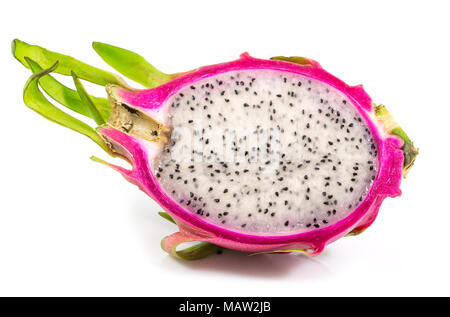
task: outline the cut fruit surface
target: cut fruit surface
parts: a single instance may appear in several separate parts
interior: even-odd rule
[[[377,147],[365,120],[346,96],[331,86],[301,75],[285,72],[259,69],[228,72],[200,80],[182,88],[166,101],[162,107],[168,107],[168,125],[172,127],[171,142],[158,158],[153,171],[165,192],[183,207],[210,222],[230,229],[259,234],[280,234],[302,232],[328,226],[345,217],[361,203],[369,190],[377,172]]]

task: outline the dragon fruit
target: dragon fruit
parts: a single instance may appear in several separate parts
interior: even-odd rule
[[[217,252],[225,248],[254,253],[288,253],[296,251],[311,255],[319,255],[326,245],[346,235],[357,235],[373,223],[384,198],[400,196],[401,176],[408,172],[418,152],[406,134],[396,123],[384,106],[375,104],[361,86],[350,86],[325,71],[315,60],[299,57],[275,57],[269,60],[257,59],[244,52],[236,61],[203,67],[183,73],[166,74],[158,70],[137,54],[111,45],[94,43],[94,49],[108,64],[127,77],[143,85],[148,89],[132,89],[121,77],[83,63],[71,57],[53,52],[15,40],[13,44],[13,55],[33,72],[24,89],[25,104],[45,117],[89,137],[103,148],[108,154],[122,158],[131,164],[131,170],[111,164],[96,157],[92,158],[113,168],[160,204],[165,211],[160,215],[177,224],[180,230],[162,240],[162,248],[173,256],[185,259],[197,259]],[[39,89],[39,85],[53,99],[72,110],[95,120],[98,126],[94,128],[64,112],[49,102]],[[88,95],[79,78],[107,87],[108,99]],[[51,72],[74,76],[76,91],[66,87],[50,76]],[[181,242],[202,242],[181,251],[176,248]]]

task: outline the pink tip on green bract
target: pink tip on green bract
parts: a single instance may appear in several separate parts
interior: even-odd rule
[[[90,137],[110,155],[121,157],[132,165],[129,169],[114,165],[95,157],[92,159],[111,167],[157,202],[165,210],[160,215],[178,226],[179,231],[164,238],[160,245],[172,256],[187,260],[194,260],[232,249],[253,254],[300,252],[311,256],[320,254],[328,244],[346,235],[358,235],[373,223],[385,198],[399,196],[402,173],[410,169],[418,152],[409,138],[386,111],[375,105],[361,85],[350,86],[324,70],[318,62],[307,58],[278,56],[268,60],[254,58],[245,52],[239,59],[175,74],[166,74],[158,70],[138,54],[108,44],[94,43],[94,48],[104,61],[124,75],[144,85],[147,89],[132,89],[118,76],[87,65],[72,58],[15,40],[13,47],[13,55],[34,73],[24,91],[24,99],[27,106],[49,119]],[[294,125],[293,110],[285,110],[298,104],[318,110],[317,119],[308,121],[306,128],[278,126],[278,130],[301,136],[307,131],[311,137],[304,135],[303,139],[316,143],[316,148],[309,148],[309,156],[323,149],[330,151],[321,162],[337,168],[331,158],[334,153],[364,153],[363,143],[367,141],[372,147],[367,150],[376,163],[370,162],[370,171],[364,179],[355,178],[364,166],[356,164],[352,171],[341,168],[339,175],[351,184],[367,181],[366,189],[357,203],[349,205],[343,215],[323,219],[321,223],[314,218],[314,226],[278,220],[285,226],[270,222],[279,214],[308,219],[309,214],[296,214],[291,211],[291,203],[297,206],[317,206],[309,199],[313,192],[324,194],[332,185],[324,180],[326,188],[316,188],[323,182],[315,181],[322,174],[310,175],[313,180],[302,179],[290,180],[291,191],[286,190],[281,195],[285,198],[269,203],[274,208],[272,213],[256,212],[247,206],[266,198],[256,193],[282,181],[283,177],[271,180],[257,176],[260,181],[254,184],[255,193],[240,193],[234,205],[242,206],[215,214],[221,200],[229,190],[238,192],[238,186],[246,179],[237,170],[234,175],[223,160],[221,170],[194,173],[182,170],[182,165],[173,158],[174,172],[162,175],[162,157],[174,149],[180,138],[178,131],[183,131],[176,111],[187,111],[183,118],[201,107],[206,121],[212,117],[204,109],[221,106],[218,118],[225,123],[229,112],[235,112],[236,119],[247,114],[249,123],[259,126],[265,122],[266,112],[259,114],[264,102],[279,105],[269,112],[271,121],[277,113],[283,121],[290,117]],[[202,190],[202,185],[194,184],[197,177],[215,179],[214,173],[223,175],[214,186],[218,188],[230,180],[220,197],[197,196],[191,191]],[[93,120],[94,127],[74,119],[64,112],[51,111],[55,108],[39,91],[37,84],[53,99]],[[347,143],[340,148],[328,140],[329,145],[320,141],[322,130],[302,130],[324,125],[322,129],[334,124],[337,133],[341,130]],[[77,78],[105,86],[108,93],[108,100],[88,95]],[[353,127],[335,108],[352,113],[356,123],[365,129],[366,138],[350,136]],[[48,74],[52,71],[73,76],[76,84],[75,91],[59,83]],[[327,100],[317,97],[331,92],[343,102],[336,108],[334,99]],[[295,151],[306,151],[309,142],[300,140]],[[203,126],[210,130],[221,129],[217,120]],[[194,183],[182,182],[182,177],[173,177],[177,173],[189,175]],[[179,245],[186,242],[200,242],[184,250],[176,249]],[[306,202],[299,204],[304,197],[296,192],[307,186]],[[286,165],[275,174],[292,175]],[[234,224],[244,218],[254,220],[239,227]],[[206,171],[212,164],[203,162],[196,166]],[[198,123],[200,119],[190,120],[186,117],[186,125]],[[265,83],[273,83],[273,93],[266,88]],[[330,203],[338,210],[338,200],[323,202]],[[303,82],[297,84],[291,80],[301,78]],[[332,113],[321,117],[323,109]],[[324,108],[313,108],[315,101]],[[286,87],[287,95],[278,92]],[[318,161],[313,172],[320,170]],[[345,158],[338,161],[345,167]],[[264,224],[266,231],[258,231]],[[56,63],[51,69],[42,70]],[[193,92],[186,98],[186,91]],[[344,192],[338,187],[335,192]],[[264,81],[257,78],[260,73]],[[172,161],[165,161],[168,167]]]

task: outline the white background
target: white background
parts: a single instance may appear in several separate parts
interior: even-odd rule
[[[449,168],[450,86],[449,9],[445,1],[180,1],[40,1],[8,1],[2,5],[0,23],[1,142],[0,201],[0,295],[104,295],[215,296],[394,295],[450,295],[450,247]],[[10,42],[15,38],[71,55],[96,66],[111,70],[91,49],[91,41],[100,41],[120,46],[140,53],[156,66],[169,73],[192,69],[202,65],[232,60],[245,50],[262,59],[277,55],[299,55],[315,58],[326,69],[350,84],[363,84],[376,103],[385,103],[420,149],[420,155],[408,178],[402,182],[403,197],[385,200],[375,224],[360,236],[342,239],[332,244],[318,257],[268,255],[249,257],[244,254],[228,252],[220,256],[195,262],[181,262],[170,257],[160,249],[160,238],[176,231],[176,227],[156,215],[161,209],[149,198],[115,172],[89,160],[91,154],[106,158],[100,149],[87,138],[49,122],[25,107],[22,101],[22,88],[30,73],[13,58],[10,52]],[[94,93],[104,94],[103,89],[95,88]]]

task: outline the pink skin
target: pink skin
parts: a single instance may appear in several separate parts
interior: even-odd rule
[[[379,131],[380,127],[373,121],[372,100],[361,86],[350,86],[328,73],[316,62],[304,66],[284,61],[255,59],[244,52],[237,61],[204,67],[184,74],[167,83],[152,89],[136,91],[131,91],[118,87],[112,87],[111,92],[118,100],[147,113],[165,124],[164,111],[165,101],[183,87],[204,78],[233,70],[250,69],[274,69],[299,74],[316,79],[336,88],[346,95],[351,100],[366,122],[373,135],[378,151],[378,173],[365,199],[349,216],[330,226],[315,230],[296,234],[277,236],[260,236],[232,231],[207,222],[181,207],[162,190],[152,172],[152,149],[143,141],[112,128],[104,128],[99,131],[124,151],[124,155],[134,167],[130,170],[111,165],[123,175],[127,180],[136,185],[161,205],[173,218],[179,226],[179,232],[165,238],[162,243],[163,248],[170,253],[175,254],[175,248],[180,243],[190,241],[206,241],[228,248],[248,252],[262,252],[289,249],[300,249],[307,250],[309,255],[316,255],[322,252],[325,246],[352,231],[361,232],[374,221],[382,201],[387,197],[395,197],[401,194],[399,187],[401,179],[403,162],[402,141],[398,138]]]

